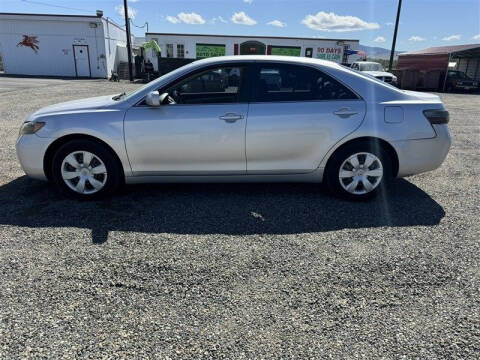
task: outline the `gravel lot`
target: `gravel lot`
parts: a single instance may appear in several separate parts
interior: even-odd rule
[[[291,184],[129,186],[113,199],[96,202],[77,202],[57,197],[48,184],[26,179],[16,159],[14,145],[21,122],[28,114],[43,106],[72,99],[118,92],[138,86],[97,81],[66,81],[28,90],[3,92],[0,100],[0,358],[44,357],[49,358],[93,357],[224,358],[462,358],[480,358],[480,285],[479,266],[480,244],[480,95],[441,95],[451,113],[452,148],[444,166],[433,172],[395,181],[388,198],[365,203],[351,203],[332,198],[315,185]]]

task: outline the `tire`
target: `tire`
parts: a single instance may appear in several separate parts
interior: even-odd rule
[[[52,181],[59,192],[67,196],[84,200],[97,199],[111,194],[119,188],[123,181],[123,174],[118,160],[114,154],[106,146],[90,140],[79,139],[70,141],[61,146],[56,152],[53,157],[52,164]]]
[[[385,194],[386,187],[393,177],[392,164],[391,158],[379,142],[373,141],[364,141],[360,142],[356,142],[343,146],[334,153],[328,163],[324,179],[330,192],[337,196],[351,200],[367,200],[381,193]],[[357,160],[355,165],[355,157]]]

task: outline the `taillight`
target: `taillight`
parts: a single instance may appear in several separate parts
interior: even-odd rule
[[[447,124],[449,121],[449,112],[446,110],[424,110],[423,113],[427,119],[431,124]]]

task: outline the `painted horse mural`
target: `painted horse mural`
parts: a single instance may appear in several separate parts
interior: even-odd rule
[[[37,40],[37,36],[33,36],[23,35],[23,39],[17,45],[17,47],[20,46],[30,47],[35,53],[36,54],[38,53],[39,47],[37,44],[40,42]]]

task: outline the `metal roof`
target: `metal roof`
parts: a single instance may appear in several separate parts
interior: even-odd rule
[[[89,18],[98,18],[102,16],[94,15],[86,15],[66,14],[50,14],[30,13],[14,13],[0,12],[0,15],[24,16],[40,16],[61,17],[68,17]]]
[[[274,36],[242,35],[229,35],[207,34],[197,34],[191,33],[193,34],[183,33],[167,33],[147,32],[146,35],[155,36],[155,35],[162,36],[191,36],[212,37],[216,37],[239,38],[250,38],[254,39],[258,38],[263,39],[279,39],[302,40],[311,40],[313,41],[318,40],[341,41],[346,41],[359,42],[359,40],[353,39],[343,39],[323,38],[309,37],[311,38],[305,37],[290,37]]]
[[[414,51],[398,55],[400,56],[419,55],[429,55],[448,54],[452,54],[462,52],[468,52],[472,50],[476,51],[480,51],[480,44],[467,44],[465,45],[449,46],[431,47],[426,49]]]
[[[0,16],[20,16],[43,17],[55,17],[76,18],[95,20],[102,19],[124,31],[125,31],[124,26],[120,25],[115,22],[110,18],[97,15],[98,14],[92,15],[87,15],[65,14],[51,14],[29,13],[14,13],[0,12]]]

